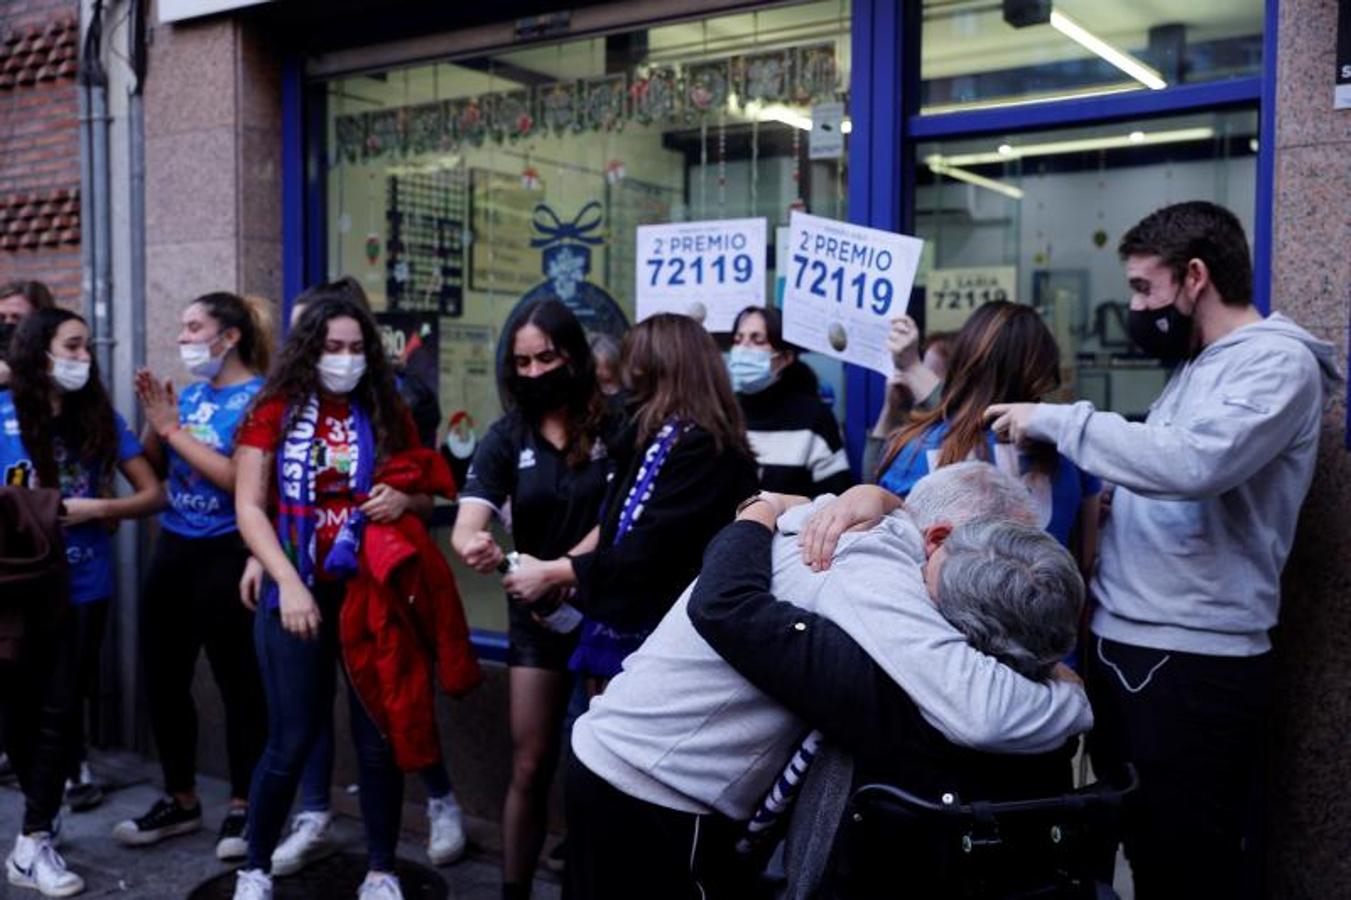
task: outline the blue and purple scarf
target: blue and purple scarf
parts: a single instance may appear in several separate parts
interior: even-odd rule
[[[312,587],[315,581],[317,520],[319,512],[316,496],[315,450],[318,437],[319,402],[317,397],[310,397],[288,428],[276,459],[276,474],[278,489],[277,533],[283,550],[306,586]],[[372,486],[376,453],[374,433],[368,416],[357,403],[349,405],[353,429],[357,437],[355,462],[348,475],[353,499],[353,506],[321,566],[326,574],[340,578],[350,578],[359,570],[358,554],[365,517],[358,508],[369,494]],[[268,609],[278,608],[279,596],[276,584],[269,579],[264,592]]]
[[[611,678],[618,674],[625,658],[639,647],[655,626],[633,630],[616,628],[588,617],[582,624],[578,645],[569,661],[569,670],[594,677]],[[665,423],[646,449],[643,462],[621,510],[618,527],[611,546],[617,546],[631,530],[641,516],[653,493],[658,475],[678,440],[694,426],[692,422],[671,418]]]

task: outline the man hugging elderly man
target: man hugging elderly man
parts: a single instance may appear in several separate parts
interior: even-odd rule
[[[1026,487],[987,463],[969,462],[941,468],[918,483],[904,503],[882,489],[863,487],[812,503],[770,494],[751,499],[708,547],[700,576],[575,725],[565,794],[569,834],[565,898],[749,898],[755,848],[748,833],[770,831],[788,793],[801,789],[786,843],[787,896],[870,897],[880,876],[906,881],[902,861],[865,847],[842,822],[851,788],[874,780],[897,784],[925,797],[955,796],[984,800],[1057,793],[1068,788],[1068,742],[1093,724],[1083,686],[1059,662],[1074,648],[1085,591],[1074,561],[1055,539],[1033,526]]]

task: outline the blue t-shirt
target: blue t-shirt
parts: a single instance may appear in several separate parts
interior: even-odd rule
[[[104,522],[94,521],[63,529],[70,572],[70,598],[72,603],[80,604],[110,598],[114,593],[114,583],[110,535]],[[22,442],[17,413],[9,391],[0,391],[0,469],[5,486],[39,487],[31,458]],[[96,498],[100,496],[102,467],[88,461],[70,460],[62,440],[56,439],[53,449],[58,470],[60,494],[65,498]],[[144,453],[142,446],[121,415],[114,412],[117,435],[117,464]]]
[[[997,442],[992,431],[987,429],[986,436],[990,459],[996,466],[1020,478],[1028,488],[1032,498],[1034,510],[1042,527],[1068,548],[1069,540],[1083,501],[1101,492],[1103,486],[1098,478],[1080,470],[1066,458],[1057,454],[1057,468],[1051,476],[1033,469],[1027,456],[1012,445]],[[902,497],[908,495],[918,481],[936,467],[942,441],[949,431],[947,423],[939,422],[919,439],[907,444],[878,479],[879,485]]]
[[[167,445],[169,506],[160,519],[166,530],[184,537],[201,538],[220,536],[238,530],[232,494],[216,486]],[[197,382],[186,388],[179,398],[179,419],[181,427],[194,438],[217,452],[228,455],[233,452],[235,434],[250,404],[262,386],[263,378],[254,378],[241,383],[217,389],[208,382]]]

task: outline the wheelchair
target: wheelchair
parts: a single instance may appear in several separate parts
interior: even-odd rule
[[[867,784],[852,794],[844,823],[852,862],[837,874],[836,888],[842,896],[861,898],[996,900],[1107,900],[1118,896],[1099,875],[1110,877],[1115,850],[1116,824],[1123,802],[1138,786],[1138,775],[1129,766],[1118,785],[1100,781],[1059,796],[995,802],[967,801],[950,793],[933,802],[891,785]]]

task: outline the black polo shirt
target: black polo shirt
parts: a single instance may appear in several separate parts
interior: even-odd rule
[[[604,435],[594,443],[590,460],[575,467],[567,465],[566,452],[556,448],[523,419],[519,411],[513,410],[494,423],[476,450],[460,500],[487,503],[507,520],[503,510],[510,500],[510,517],[508,521],[516,550],[544,560],[558,558],[571,550],[598,522],[610,467]]]

